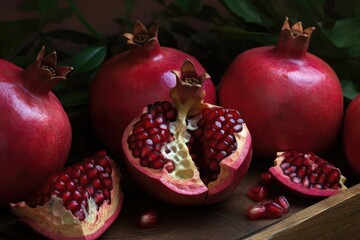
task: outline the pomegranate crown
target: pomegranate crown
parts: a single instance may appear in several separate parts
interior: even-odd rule
[[[186,59],[181,68],[180,71],[175,70],[171,71],[176,75],[176,86],[170,90],[171,97],[175,103],[184,104],[197,102],[198,104],[202,104],[206,93],[205,92],[202,87],[203,82],[210,77],[207,73],[203,73],[198,76],[195,65],[188,59]]]
[[[159,26],[159,22],[155,21],[148,30],[146,28],[138,19],[134,27],[133,33],[125,33],[122,35],[128,39],[127,43],[130,45],[135,46],[142,46],[147,42],[153,41],[157,39],[158,32]]]
[[[302,37],[309,38],[314,30],[315,30],[315,27],[309,27],[304,30],[301,21],[297,22],[291,26],[290,26],[288,17],[286,17],[282,27],[282,31],[288,31],[292,37],[293,38]]]
[[[25,75],[23,84],[30,90],[34,92],[42,93],[46,93],[50,91],[58,82],[66,80],[66,75],[74,68],[67,66],[63,66],[57,67],[57,56],[55,51],[52,53],[44,57],[45,51],[44,45],[39,52],[36,59],[33,64],[29,65],[24,71],[24,75]]]
[[[55,51],[48,55],[44,57],[45,51],[45,47],[44,45],[38,54],[36,59],[37,69],[38,69],[40,74],[45,78],[57,79],[62,80],[66,80],[66,75],[74,68],[67,66],[59,66],[61,67],[56,66],[57,64],[57,55]]]

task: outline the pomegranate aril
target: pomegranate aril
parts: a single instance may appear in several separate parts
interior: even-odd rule
[[[278,196],[274,198],[273,201],[279,205],[280,206],[281,206],[284,211],[284,213],[288,213],[289,211],[290,205],[288,201],[285,196]]]
[[[334,170],[331,172],[332,173],[328,175],[327,180],[328,183],[331,184],[339,182],[339,181],[341,177],[341,175],[339,171],[338,170]]]
[[[74,200],[73,200],[67,204],[66,207],[66,208],[74,213],[76,211],[80,209],[80,206],[78,202]]]
[[[262,186],[258,185],[260,186],[256,186],[249,188],[249,189],[247,193],[248,196],[254,201],[258,202],[262,201],[266,198],[268,194],[268,190],[263,186]]]
[[[272,184],[273,182],[273,180],[271,174],[267,172],[263,172],[265,173],[261,173],[260,176],[260,184],[266,186],[268,186]]]
[[[59,181],[54,183],[54,188],[61,192],[65,191],[66,189],[66,185],[63,181]]]
[[[138,221],[138,224],[140,227],[147,228],[155,227],[157,225],[158,221],[157,213],[155,211],[149,210],[141,214],[141,215]]]
[[[266,210],[266,217],[269,218],[277,218],[283,216],[284,212],[283,208],[279,205],[276,203],[272,201],[262,204],[265,206]]]
[[[326,175],[322,173],[318,176],[317,181],[317,183],[321,185],[324,185],[326,181]]]
[[[305,166],[301,166],[301,168],[300,166],[296,172],[296,175],[301,178],[303,178],[306,174],[306,167]]]
[[[263,205],[253,205],[248,208],[247,213],[248,218],[253,220],[265,218],[266,216],[266,207]]]

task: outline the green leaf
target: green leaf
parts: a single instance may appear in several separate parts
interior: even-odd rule
[[[15,52],[26,42],[31,35],[38,31],[40,24],[37,19],[24,19],[22,20],[12,21],[0,22],[0,56],[4,56]]]
[[[52,17],[56,14],[57,8],[57,1],[55,0],[39,0],[39,8],[40,20],[44,22],[49,22]]]
[[[229,8],[229,10],[239,17],[240,17],[246,21],[246,22],[253,23],[261,24],[262,22],[262,18],[258,10],[255,6],[251,0],[235,0],[237,1],[231,0],[224,0],[225,5]]]
[[[175,4],[185,13],[193,15],[194,14],[199,13],[202,8],[202,1],[200,0],[175,0]]]
[[[98,67],[104,60],[106,56],[107,48],[105,45],[103,46],[96,46],[85,48],[80,51],[75,55],[73,65],[75,74],[76,73],[81,73],[88,72]]]
[[[97,42],[97,39],[92,36],[91,35],[75,31],[71,30],[61,29],[60,30],[56,30],[51,32],[45,33],[44,36],[51,37],[63,40],[67,40],[75,43],[82,44],[93,44]]]
[[[357,26],[360,26],[360,17],[353,17],[355,18],[342,19],[336,22],[332,30],[333,31],[328,32],[328,34],[330,39],[337,47],[342,48],[347,48],[358,47],[360,38],[360,28]]]
[[[59,99],[63,106],[68,107],[74,107],[86,104],[88,101],[89,94],[88,91],[80,90],[78,91],[73,91],[60,96]]]
[[[24,11],[37,11],[39,8],[39,1],[37,0],[28,0],[26,1],[22,1],[24,2],[20,3],[19,8],[20,9]]]
[[[333,1],[334,7],[334,13],[335,13],[340,16],[345,17],[352,17],[359,16],[360,14],[360,1],[358,0],[347,1],[341,0],[335,0]]]
[[[265,45],[275,44],[275,37],[272,35],[268,33],[247,31],[243,29],[235,27],[227,26],[223,26],[225,27],[220,27],[215,30],[221,39],[230,39],[231,41],[235,41],[254,40]]]
[[[341,82],[342,89],[344,97],[345,97],[349,99],[353,99],[359,94],[359,90],[357,85],[354,82],[347,79],[342,79]]]

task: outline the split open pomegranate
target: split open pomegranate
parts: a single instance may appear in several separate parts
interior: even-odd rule
[[[12,212],[17,215],[27,224],[36,231],[45,236],[51,239],[97,239],[100,235],[106,231],[119,214],[123,200],[123,196],[120,187],[120,176],[113,160],[103,151],[99,151],[86,158],[82,162],[70,167],[65,168],[62,172],[55,174],[42,183],[33,195],[26,201],[11,205]]]
[[[142,187],[155,197],[169,203],[183,205],[198,205],[211,204],[223,200],[237,187],[247,171],[251,161],[252,153],[251,136],[239,112],[203,102],[206,93],[202,88],[202,84],[209,76],[205,73],[199,76],[194,65],[187,59],[179,71],[173,71],[177,79],[176,86],[169,91],[173,102],[166,101],[149,104],[128,126],[123,135],[122,144],[126,157],[126,163],[129,170]]]
[[[344,183],[346,179],[345,177],[341,175],[340,169],[316,155],[312,153],[307,153],[291,151],[292,152],[281,152],[277,153],[277,158],[275,159],[274,166],[269,169],[270,174],[272,175],[274,180],[281,184],[285,188],[298,195],[312,197],[327,197],[336,194],[342,190],[346,189]]]

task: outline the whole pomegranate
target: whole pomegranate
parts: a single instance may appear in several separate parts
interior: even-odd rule
[[[55,95],[49,90],[60,81],[64,81],[67,73],[73,69],[69,67],[56,67],[57,60],[55,51],[44,58],[44,46],[39,53],[35,62],[25,69],[19,67],[5,60],[0,59],[0,107],[1,111],[0,118],[0,177],[0,206],[7,206],[12,201],[18,201],[27,197],[44,178],[63,168],[66,162],[70,148],[72,135],[69,119],[62,106]]]
[[[179,69],[184,61],[189,58],[196,66],[200,72],[204,72],[203,68],[197,60],[185,53],[175,49],[166,47],[161,47],[157,37],[159,25],[156,21],[148,31],[141,22],[137,21],[133,34],[125,32],[124,36],[128,38],[128,43],[131,49],[112,58],[103,64],[100,68],[92,84],[90,98],[90,109],[92,121],[96,134],[110,152],[118,156],[122,155],[122,152],[120,143],[123,132],[132,119],[137,115],[146,104],[156,101],[169,100],[169,90],[175,86],[176,81],[175,77],[170,71],[174,69]],[[216,103],[216,92],[211,79],[207,79],[203,87],[207,93],[206,101],[210,103]]]
[[[107,155],[105,151],[99,151],[87,157],[82,161],[66,168],[62,171],[52,175],[43,181],[32,195],[25,201],[20,202],[16,204],[11,203],[11,211],[20,217],[20,220],[27,224],[36,231],[50,239],[85,239],[89,240],[96,239],[107,230],[117,217],[122,207],[123,200],[123,196],[120,185],[120,173],[113,160]]]
[[[247,171],[252,158],[251,137],[248,130],[239,113],[235,110],[224,108],[203,102],[205,92],[202,88],[203,81],[208,78],[207,74],[198,75],[195,66],[187,59],[181,68],[181,72],[174,71],[177,78],[177,84],[171,91],[172,103],[166,101],[151,103],[128,125],[123,134],[122,144],[126,157],[126,164],[129,171],[143,188],[155,197],[168,203],[182,205],[201,205],[215,203],[224,199],[237,187]]]
[[[360,176],[360,148],[359,150],[360,142],[360,126],[359,122],[360,116],[360,95],[358,95],[349,105],[346,111],[345,116],[344,124],[343,139],[344,150],[348,161],[352,168],[355,173]]]
[[[301,22],[296,23],[291,28],[286,17],[276,46],[268,46],[251,49],[244,52],[237,57],[229,67],[222,78],[219,85],[219,100],[221,106],[239,110],[248,126],[253,138],[254,150],[255,155],[262,158],[273,158],[277,151],[297,150],[302,151],[310,151],[318,153],[326,151],[333,145],[340,133],[343,114],[343,98],[340,83],[335,73],[327,63],[307,51],[311,34],[314,28],[303,29]]]

